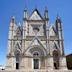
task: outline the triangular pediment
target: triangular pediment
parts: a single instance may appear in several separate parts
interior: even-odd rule
[[[20,26],[17,26],[16,30],[15,31],[15,35],[13,36],[21,36],[22,34],[22,30]]]
[[[41,47],[41,48],[45,49],[45,48],[37,36],[35,36],[29,45],[25,51],[25,52],[30,48],[37,46]]]
[[[21,51],[21,46],[19,41],[17,41],[14,46],[14,51]]]
[[[38,37],[37,36],[35,37],[34,38],[31,43],[29,47],[32,46],[36,46],[36,45],[40,46],[44,48],[44,47]]]
[[[16,30],[16,33],[21,32],[21,29],[19,25]]]
[[[33,45],[40,45],[37,39],[35,39],[32,44]]]
[[[56,36],[56,34],[55,30],[54,25],[51,25],[50,29],[49,30],[49,36]]]
[[[30,49],[36,50],[40,50],[44,51],[45,55],[47,54],[46,49],[42,43],[41,43],[40,39],[36,36],[35,36],[29,45],[24,52],[24,54],[29,54]]]
[[[43,19],[38,10],[36,8],[32,13],[30,17],[28,18],[31,20],[42,20]]]

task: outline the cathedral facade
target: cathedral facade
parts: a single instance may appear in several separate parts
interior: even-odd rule
[[[56,69],[67,69],[66,62],[66,58],[64,54],[64,41],[62,29],[62,23],[60,17],[57,17],[56,20],[55,25],[51,24],[53,25],[49,26],[49,21],[48,12],[47,7],[44,12],[44,16],[42,16],[38,10],[39,9],[34,9],[31,15],[29,17],[28,14],[27,9],[24,10],[23,24],[20,25],[20,22],[18,26],[16,23],[16,20],[14,16],[11,19],[9,30],[8,44],[7,55],[7,60],[6,69],[16,70],[17,68],[17,70],[20,69],[18,70],[24,69],[22,70],[27,69],[40,69],[38,70],[43,69],[50,69],[48,70],[53,69],[51,70]]]

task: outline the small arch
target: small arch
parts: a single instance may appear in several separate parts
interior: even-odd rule
[[[40,56],[46,56],[47,54],[47,53],[46,49],[45,49],[40,46],[31,46],[27,51],[27,53],[29,53],[33,54],[34,52],[38,52]]]
[[[34,51],[33,53],[33,57],[39,57],[40,55],[41,54],[37,51]]]
[[[59,69],[59,51],[58,50],[54,50],[53,52],[53,56],[54,66],[55,69]]]

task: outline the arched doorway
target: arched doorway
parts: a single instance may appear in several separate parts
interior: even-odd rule
[[[34,58],[31,59],[31,68],[34,69],[44,69],[46,65],[45,66],[45,61],[47,61],[43,58],[47,55],[47,51],[43,48],[41,46],[35,45],[34,46],[29,48],[26,53],[30,53],[28,54],[30,55]]]
[[[18,52],[16,55],[16,69],[20,69],[19,68],[20,57],[19,59],[20,55]]]
[[[58,51],[54,50],[53,52],[53,56],[54,66],[55,69],[59,69],[59,55]]]
[[[21,56],[21,52],[20,47],[18,43],[16,43],[14,50],[14,52],[16,60],[16,69],[19,69],[20,67],[20,62],[21,58],[20,60]]]
[[[39,53],[38,52],[34,52],[33,55],[34,59],[33,57],[33,69],[39,69],[40,65]]]

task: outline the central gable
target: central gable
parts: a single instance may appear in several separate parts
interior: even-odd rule
[[[32,13],[32,15],[28,18],[31,20],[42,20],[43,19],[38,10],[36,8]]]

